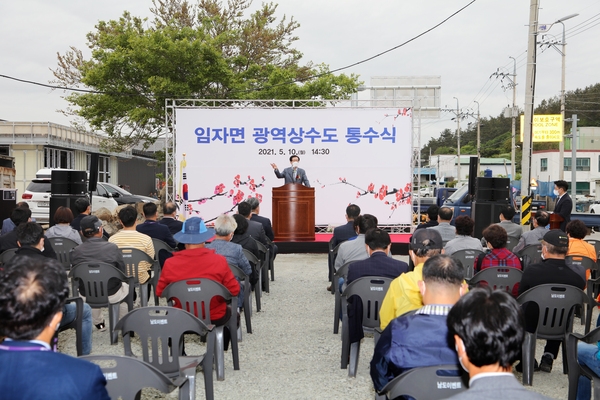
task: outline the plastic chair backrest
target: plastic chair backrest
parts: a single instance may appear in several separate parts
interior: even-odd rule
[[[363,307],[363,320],[362,325],[371,328],[375,328],[380,326],[379,316],[379,312],[381,305],[390,285],[392,278],[369,276],[360,278],[352,282],[347,286],[342,295],[347,299],[353,296],[358,296],[361,298]]]
[[[71,266],[71,251],[79,245],[72,240],[67,238],[59,237],[53,237],[48,239],[50,242],[57,256],[57,259],[63,266],[68,272]]]
[[[590,344],[597,345],[597,342],[600,341],[600,327],[598,327],[584,336],[577,334],[569,333],[567,339],[567,360],[569,385],[568,400],[575,400],[577,397],[578,382],[580,375],[586,376],[590,379],[594,381],[594,390],[598,390],[600,378],[595,372],[586,365],[583,365],[578,362],[578,343],[579,341]]]
[[[542,249],[541,244],[534,244],[532,245],[528,245],[518,252],[518,254],[522,260],[521,265],[522,263],[523,270],[525,270],[527,266],[533,264],[541,262],[541,253]]]
[[[257,257],[250,251],[246,249],[242,249],[244,254],[248,260],[251,265],[256,269],[259,265],[259,261]]]
[[[117,279],[126,283],[130,283],[130,278],[126,276],[118,269],[112,265],[105,263],[99,262],[97,263],[80,263],[73,267],[69,273],[69,276],[82,282],[84,287],[85,292],[86,302],[93,308],[107,307],[109,304],[108,295],[108,283],[109,279]]]
[[[597,255],[599,255],[600,253],[600,240],[592,239],[583,239],[587,242],[595,247]]]
[[[519,240],[519,238],[512,236],[508,236],[507,238],[507,242],[505,247],[510,251],[512,252],[514,247],[518,244]]]
[[[585,256],[575,255],[565,256],[565,264],[570,268],[580,275],[584,280],[587,280],[586,275],[586,270],[593,270],[591,271],[597,270],[597,264],[590,258]]]
[[[156,238],[152,238],[153,245],[154,247],[155,253],[154,260],[158,260],[160,250],[164,250],[170,253],[173,253],[174,249],[170,247],[167,243],[161,240]]]
[[[18,249],[19,248],[11,248],[13,249],[8,249],[1,253],[0,256],[0,264],[4,264],[11,260],[15,255],[15,254]]]
[[[111,399],[131,400],[138,399],[138,393],[144,388],[154,388],[164,393],[171,393],[176,387],[171,380],[159,370],[150,364],[135,358],[123,356],[103,355],[89,355],[80,357],[80,358],[99,365],[107,381],[106,388]]]
[[[510,293],[512,293],[516,284],[520,283],[523,274],[520,269],[502,266],[497,267],[491,267],[484,269],[475,275],[469,282],[469,286],[474,286],[479,283],[484,282],[494,290],[504,290]]]
[[[539,312],[537,328],[537,337],[545,339],[550,339],[563,340],[568,329],[570,329],[575,306],[586,304],[589,302],[587,295],[580,289],[573,286],[561,284],[542,284],[534,287],[521,294],[516,300],[522,305],[529,302],[536,303],[539,308]]]
[[[189,312],[174,307],[156,306],[150,306],[133,310],[120,319],[114,330],[122,330],[125,355],[131,357],[137,356],[132,352],[131,336],[127,333],[132,332],[139,336],[143,360],[151,364],[169,377],[178,376],[180,368],[179,361],[181,347],[184,333],[192,332],[200,336],[205,336],[212,329],[212,325],[208,326]],[[213,355],[213,347],[207,346],[207,354]]]
[[[475,261],[479,255],[483,253],[482,251],[475,249],[464,249],[455,252],[449,256],[456,261],[462,262],[461,263],[465,269],[465,278],[469,279],[469,278],[473,277],[474,271],[474,267]]]
[[[190,278],[169,284],[164,290],[162,294],[168,301],[172,301],[173,299],[177,299],[182,309],[187,311],[194,315],[207,325],[211,324],[210,309],[210,304],[213,297],[220,296],[227,302],[232,301],[232,310],[237,310],[237,296],[233,296],[226,287],[217,282],[207,278]]]
[[[139,264],[143,261],[147,262],[153,266],[155,262],[154,258],[150,257],[148,254],[141,250],[127,247],[118,248],[122,254],[128,276],[134,277],[136,284],[139,283]]]
[[[402,395],[411,397],[417,400],[427,399],[432,400],[445,399],[466,390],[468,386],[468,378],[463,372],[461,368],[455,365],[440,365],[436,366],[414,368],[398,376],[391,381],[382,389],[381,394],[385,393],[389,399],[394,399]]]

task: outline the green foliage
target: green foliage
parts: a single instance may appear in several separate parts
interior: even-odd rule
[[[512,120],[500,114],[496,117],[481,118],[481,157],[503,158],[510,159]],[[600,83],[566,93],[566,117],[570,118],[572,114],[577,114],[579,119],[578,126],[600,126]],[[422,149],[421,158],[427,161],[430,154],[456,154],[457,139],[455,131],[445,129],[440,133],[440,137],[431,139]],[[467,129],[461,131],[461,154],[475,154],[476,146],[476,124],[471,124]],[[541,101],[539,106],[534,110],[535,114],[560,114],[560,97],[553,97]],[[517,147],[515,153],[517,176],[520,176],[522,150],[520,140],[520,124],[517,118],[516,129],[516,141]],[[555,143],[533,143],[533,150],[558,149],[559,144]],[[566,131],[571,127],[567,122]]]
[[[268,2],[252,14],[248,12],[252,0],[202,0],[194,4],[185,0],[153,0],[153,21],[136,17],[125,11],[119,20],[100,21],[87,37],[92,58],[86,60],[81,51],[73,47],[65,55],[58,54],[58,68],[53,71],[57,84],[92,89],[93,93],[73,93],[65,97],[74,108],[63,111],[83,118],[91,127],[107,133],[110,138],[103,146],[108,150],[122,150],[141,144],[147,146],[163,133],[166,99],[305,99],[324,100],[349,98],[360,83],[356,75],[332,75],[326,65],[299,65],[302,54],[291,45],[299,39],[293,34],[300,25],[292,18],[288,20],[284,15],[278,22],[276,15],[277,5]]]

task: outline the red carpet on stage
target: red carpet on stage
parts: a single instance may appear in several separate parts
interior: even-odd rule
[[[332,233],[315,233],[315,241],[309,242],[274,242],[278,247],[278,252],[283,254],[284,253],[328,253],[328,244],[333,235]],[[395,234],[389,234],[392,242],[392,254],[397,255],[408,255],[408,245],[411,235],[408,233],[397,233]]]

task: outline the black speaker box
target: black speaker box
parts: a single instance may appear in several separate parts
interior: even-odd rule
[[[74,216],[76,216],[79,214],[75,207],[75,203],[77,199],[82,198],[86,198],[86,195],[69,195],[65,196],[61,195],[52,195],[50,199],[50,211],[49,220],[50,226],[55,225],[54,220],[54,215],[57,209],[62,206],[65,207],[70,208]]]
[[[494,178],[478,177],[476,183],[476,192],[475,199],[479,202],[493,202],[510,203],[510,180],[507,178]]]
[[[88,188],[89,192],[92,192],[96,190],[97,186],[98,176],[98,172],[99,154],[97,153],[91,153],[90,158],[90,163],[89,172],[90,170],[89,179],[89,184]]]
[[[483,202],[475,201],[472,203],[471,216],[475,223],[473,236],[480,239],[482,235],[483,230],[491,224],[500,222],[499,219],[500,210],[509,204],[508,202]]]
[[[16,189],[0,189],[0,229],[2,226],[3,221],[11,216],[12,212],[16,207]]]
[[[64,195],[85,195],[87,192],[87,171],[57,170],[53,170],[51,173],[51,194]]]
[[[477,168],[478,158],[476,157],[470,157],[469,169],[468,190],[469,194],[473,197],[475,195],[476,191],[476,178],[478,177],[478,173]]]

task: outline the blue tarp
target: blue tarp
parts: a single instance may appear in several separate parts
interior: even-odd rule
[[[553,194],[554,187],[554,182],[552,181],[547,182],[537,181],[538,186],[534,192],[535,195],[544,196],[548,196],[553,199],[557,197]],[[521,181],[511,181],[511,186],[515,189],[520,192],[521,186]]]

